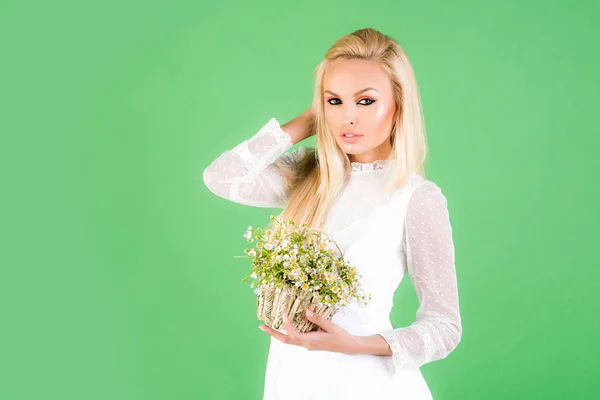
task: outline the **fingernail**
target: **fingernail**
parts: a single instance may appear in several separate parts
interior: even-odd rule
[[[265,331],[264,327],[261,325],[257,327],[261,330],[264,331]]]
[[[307,310],[306,314],[307,314],[308,317],[312,317],[313,316],[313,312],[311,310]]]

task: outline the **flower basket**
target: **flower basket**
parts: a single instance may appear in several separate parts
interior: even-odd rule
[[[278,288],[273,284],[270,284],[257,295],[257,315],[258,319],[264,321],[266,325],[278,330],[283,327],[283,314],[286,313],[290,321],[298,332],[308,332],[318,330],[318,326],[307,319],[304,311],[308,309],[319,315],[329,320],[336,314],[339,309],[319,302],[319,297],[312,294],[308,295],[303,293],[295,287],[287,285],[282,289]]]
[[[248,255],[235,258],[253,258],[252,273],[241,280],[246,281],[250,276],[256,280],[252,285],[257,296],[256,307],[257,317],[273,329],[280,329],[283,325],[284,312],[298,332],[318,331],[319,326],[308,320],[304,312],[308,309],[329,320],[344,306],[354,301],[365,303],[372,297],[362,294],[359,278],[363,276],[356,273],[356,267],[350,266],[338,244],[322,231],[310,228],[305,224],[298,228],[292,219],[286,223],[281,219],[271,216],[271,221],[275,221],[275,230],[267,229],[263,235],[262,227],[255,230],[250,226],[244,235],[249,243],[257,239],[256,248],[247,248],[244,252]],[[328,244],[334,244],[340,255],[333,252]]]

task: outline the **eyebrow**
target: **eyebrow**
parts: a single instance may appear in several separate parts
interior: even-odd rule
[[[358,91],[359,92],[354,93],[354,96],[356,96],[366,91],[371,90],[378,91],[378,90],[372,87],[368,87],[363,89]],[[340,96],[336,94],[328,90],[327,90],[323,93],[329,93],[335,96]]]

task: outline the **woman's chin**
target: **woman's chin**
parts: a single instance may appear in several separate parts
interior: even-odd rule
[[[363,153],[364,151],[363,146],[360,145],[356,143],[348,143],[342,142],[337,144],[339,145],[339,146],[345,153],[350,154],[354,154],[354,155]]]

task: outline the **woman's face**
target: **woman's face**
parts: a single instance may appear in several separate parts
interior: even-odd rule
[[[325,119],[339,146],[349,157],[352,162],[371,162],[376,160],[388,158],[391,150],[390,133],[393,122],[392,118],[396,107],[390,80],[385,72],[377,61],[351,59],[353,60],[336,60],[328,66],[323,81]],[[344,137],[343,133],[359,135],[352,138]]]

